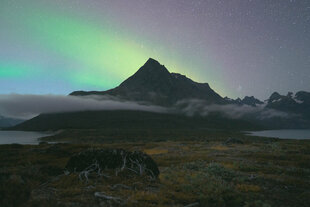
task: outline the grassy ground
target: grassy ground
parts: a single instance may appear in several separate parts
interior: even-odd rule
[[[284,140],[251,137],[235,134],[244,144],[224,144],[227,136],[217,134],[213,136],[209,135],[198,139],[186,139],[165,141],[159,140],[151,140],[144,142],[135,140],[130,142],[118,141],[102,143],[94,142],[90,144],[77,143],[71,144],[48,144],[44,143],[36,146],[32,145],[0,145],[0,206],[120,206],[185,206],[191,204],[195,206],[245,206],[249,207],[288,206],[310,206],[310,141]],[[132,151],[139,150],[146,152],[157,162],[161,172],[158,180],[150,180],[145,177],[129,177],[125,175],[116,176],[111,172],[105,172],[110,177],[91,177],[89,181],[81,180],[77,174],[64,175],[63,170],[70,156],[87,148],[121,148]],[[114,197],[116,199],[104,199],[97,196],[102,194]],[[67,135],[62,135],[62,141],[66,140]]]

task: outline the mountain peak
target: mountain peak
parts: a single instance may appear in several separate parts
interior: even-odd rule
[[[242,103],[247,105],[254,106],[261,104],[263,104],[263,102],[258,99],[257,99],[253,96],[245,96],[242,101]]]
[[[148,64],[152,64],[161,65],[158,61],[152,58],[150,58],[146,61],[145,65]]]
[[[176,103],[181,100],[188,99],[202,99],[212,103],[223,103],[222,97],[212,90],[207,83],[198,83],[190,79],[183,75],[175,73],[170,73],[165,66],[160,64],[156,59],[149,58],[143,66],[134,74],[124,81],[117,87],[108,91],[98,92],[82,92],[80,91],[71,93],[71,95],[89,95],[93,94],[100,95],[109,95],[121,97],[126,100],[130,100],[151,103],[157,105],[171,105]]]
[[[305,102],[310,103],[310,92],[300,91],[296,93],[295,96],[295,97],[297,100]]]
[[[145,86],[157,85],[160,83],[165,85],[169,83],[171,78],[171,76],[168,70],[156,60],[151,58],[149,58],[145,64],[133,75],[120,84],[120,87],[125,87],[132,90],[137,90],[142,86],[147,87]]]
[[[169,72],[164,65],[162,65],[156,60],[152,58],[149,58],[143,66],[137,71],[135,75],[142,74],[146,75],[147,74],[151,74],[156,76],[157,73],[164,74],[170,74]]]
[[[268,103],[270,103],[277,100],[281,99],[283,97],[277,92],[276,92],[272,93],[272,94],[268,100]]]

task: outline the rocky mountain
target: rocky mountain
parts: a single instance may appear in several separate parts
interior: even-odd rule
[[[275,92],[271,95],[269,99],[267,99],[267,103],[266,107],[269,108],[275,109],[281,111],[295,113],[300,115],[305,118],[310,119],[310,92],[300,91],[295,94],[295,95],[291,92],[290,92],[286,95],[280,95],[279,93]]]
[[[263,102],[258,99],[257,99],[253,96],[246,96],[242,99],[238,98],[237,99],[233,99],[226,97],[224,99],[227,104],[233,104],[242,105],[246,105],[253,106],[253,107],[257,106],[261,104],[263,104]]]
[[[183,75],[176,73],[170,73],[164,65],[162,65],[157,61],[151,58],[136,72],[136,73],[124,81],[117,87],[113,89],[105,91],[76,91],[70,94],[75,96],[98,95],[109,95],[116,96],[122,99],[140,102],[146,102],[158,105],[167,106],[172,105],[181,100],[188,99],[200,99],[204,100],[208,103],[215,103],[220,104],[225,102],[223,98],[213,90],[211,88],[208,83],[197,83]]]
[[[264,103],[258,99],[257,99],[253,96],[245,96],[243,100],[242,101],[243,104],[252,106],[256,106]]]

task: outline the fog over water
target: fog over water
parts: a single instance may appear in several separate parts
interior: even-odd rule
[[[269,130],[261,131],[249,132],[250,134],[254,136],[271,137],[283,139],[310,139],[310,129],[301,130],[297,129],[285,129],[281,130]]]
[[[13,143],[22,144],[38,144],[39,142],[38,138],[39,138],[52,135],[54,133],[38,132],[34,132],[16,131],[0,131],[0,144],[15,144]]]

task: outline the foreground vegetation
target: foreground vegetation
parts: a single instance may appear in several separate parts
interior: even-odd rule
[[[128,138],[127,142],[107,139],[99,143],[97,138],[86,143],[73,143],[29,145],[0,145],[0,206],[132,206],[244,206],[248,207],[289,206],[310,206],[310,141],[294,140],[284,140],[248,137],[240,134],[225,134],[219,133],[203,137],[175,140],[150,139],[144,142]],[[88,181],[82,178],[77,174],[64,175],[64,167],[71,156],[76,153],[89,148],[121,148],[132,151],[137,150],[143,151],[151,156],[158,164],[161,174],[157,180],[152,180],[147,177],[131,176],[124,174],[116,175],[108,171],[102,177],[90,176]],[[68,134],[64,133],[57,138],[65,142]],[[228,136],[238,136],[231,139],[227,142]]]

